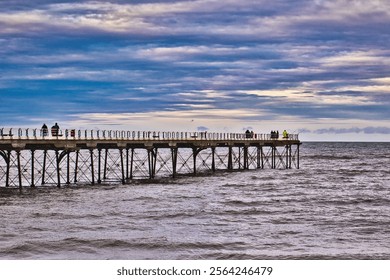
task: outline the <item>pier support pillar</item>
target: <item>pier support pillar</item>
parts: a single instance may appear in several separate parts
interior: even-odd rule
[[[123,149],[119,149],[120,153],[121,167],[121,172],[122,180],[121,178],[122,184],[125,184],[125,176],[126,178],[125,173],[124,163],[123,154]]]
[[[286,165],[286,169],[289,169],[289,145],[286,145],[285,148],[286,159],[285,157],[286,162],[285,167]]]
[[[197,155],[205,148],[200,147],[202,148],[198,148],[194,147],[193,149],[192,147],[193,153],[193,174],[196,175],[197,169],[196,161]]]
[[[70,185],[70,152],[67,152],[67,180],[66,184]]]
[[[177,147],[173,147],[172,149],[171,147],[172,164],[172,177],[174,178],[176,177],[177,167],[177,159],[178,149]]]
[[[147,149],[148,153],[148,158],[149,174],[149,178],[152,179],[155,177],[156,167],[157,152],[157,148],[149,148]]]
[[[233,147],[229,146],[228,157],[228,170],[233,170],[233,161],[232,152],[232,148]]]
[[[126,148],[126,177],[125,175],[126,180],[129,179],[129,148]]]
[[[131,148],[131,152],[130,165],[130,179],[133,179],[133,174],[134,158],[134,148]]]
[[[297,144],[297,169],[301,168],[299,167],[300,165],[299,166],[300,162],[299,164],[300,155],[299,150],[300,144]]]
[[[104,166],[103,177],[104,180],[107,179],[107,172],[106,174],[107,170],[107,166],[108,154],[108,150],[106,147],[105,152]]]
[[[35,150],[31,150],[31,181],[30,185],[33,189],[35,187],[35,183],[34,180],[35,182],[34,174],[35,166],[34,168],[35,156]]]
[[[91,167],[91,184],[94,185],[95,183],[94,165],[93,154],[93,149],[88,150],[90,151],[90,155]]]
[[[56,160],[56,165],[57,181],[57,186],[59,189],[61,185],[60,178],[60,164],[59,151],[57,150],[55,150]]]
[[[99,147],[98,152],[98,182],[97,180],[98,184],[101,184],[102,180],[101,179],[101,150]]]
[[[75,183],[77,183],[78,179],[77,178],[78,172],[78,168],[79,154],[79,150],[76,150],[76,153],[75,166],[74,182]]]
[[[263,146],[261,146],[260,149],[260,155],[261,165],[261,169],[264,169],[264,155]]]
[[[2,156],[6,163],[6,178],[5,187],[9,187],[9,182],[10,166],[10,157],[11,151],[7,151],[7,153],[4,151],[0,151],[0,155]]]
[[[245,169],[249,169],[248,151],[248,147],[246,146],[244,146],[243,149],[244,154],[243,157],[244,161],[243,168]]]
[[[195,148],[192,149],[193,153],[193,174],[196,175],[196,163],[197,149]]]
[[[275,169],[276,167],[276,147],[272,146],[272,151],[271,160],[272,164],[270,165],[272,165],[272,169]]]
[[[46,166],[47,150],[44,150],[43,153],[43,158],[42,173],[42,179],[41,184],[43,185],[45,184],[45,180]]]
[[[17,155],[17,162],[18,174],[19,188],[21,191],[22,185],[22,176],[21,169],[20,154],[20,150],[18,150],[16,151]]]
[[[241,147],[238,147],[238,152],[239,150],[238,157],[238,166],[239,164],[238,169],[241,169],[242,164],[241,163]]]
[[[216,148],[214,147],[210,148],[212,149],[212,171],[214,172],[216,171],[215,160],[215,152]]]

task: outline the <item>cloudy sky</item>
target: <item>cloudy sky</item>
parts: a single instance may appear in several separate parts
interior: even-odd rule
[[[0,0],[0,127],[39,127],[44,123],[51,125],[57,121],[62,128],[85,128],[145,130],[240,132],[248,128],[260,133],[283,129],[300,134],[302,141],[325,140],[390,141],[390,1],[384,0],[190,0],[113,0],[109,1],[25,0]]]

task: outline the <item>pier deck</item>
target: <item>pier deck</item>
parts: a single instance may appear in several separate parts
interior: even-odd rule
[[[32,187],[50,185],[96,184],[118,182],[125,184],[134,179],[143,178],[175,177],[182,174],[191,174],[195,175],[200,172],[214,172],[218,170],[238,170],[272,168],[274,169],[299,167],[299,147],[301,143],[296,134],[291,134],[286,138],[271,138],[270,134],[183,132],[129,131],[95,130],[76,130],[70,129],[54,131],[50,133],[41,129],[4,129],[0,130],[0,187],[19,187],[28,186]]]

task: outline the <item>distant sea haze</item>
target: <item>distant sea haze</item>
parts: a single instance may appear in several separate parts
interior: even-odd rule
[[[301,147],[300,169],[261,169],[237,172],[219,171],[212,175],[187,176],[159,181],[136,181],[129,185],[77,186],[60,188],[45,187],[34,190],[26,188],[21,195],[0,190],[0,209],[2,216],[0,223],[0,259],[7,259],[390,259],[390,143],[305,143]]]

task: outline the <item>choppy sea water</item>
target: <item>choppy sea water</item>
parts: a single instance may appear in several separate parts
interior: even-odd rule
[[[302,143],[300,169],[278,170],[267,169],[236,172],[217,172],[211,176],[184,177],[151,182],[136,182],[130,185],[92,186],[52,188],[25,189],[22,194],[0,191],[0,259],[390,259],[390,143]]]

